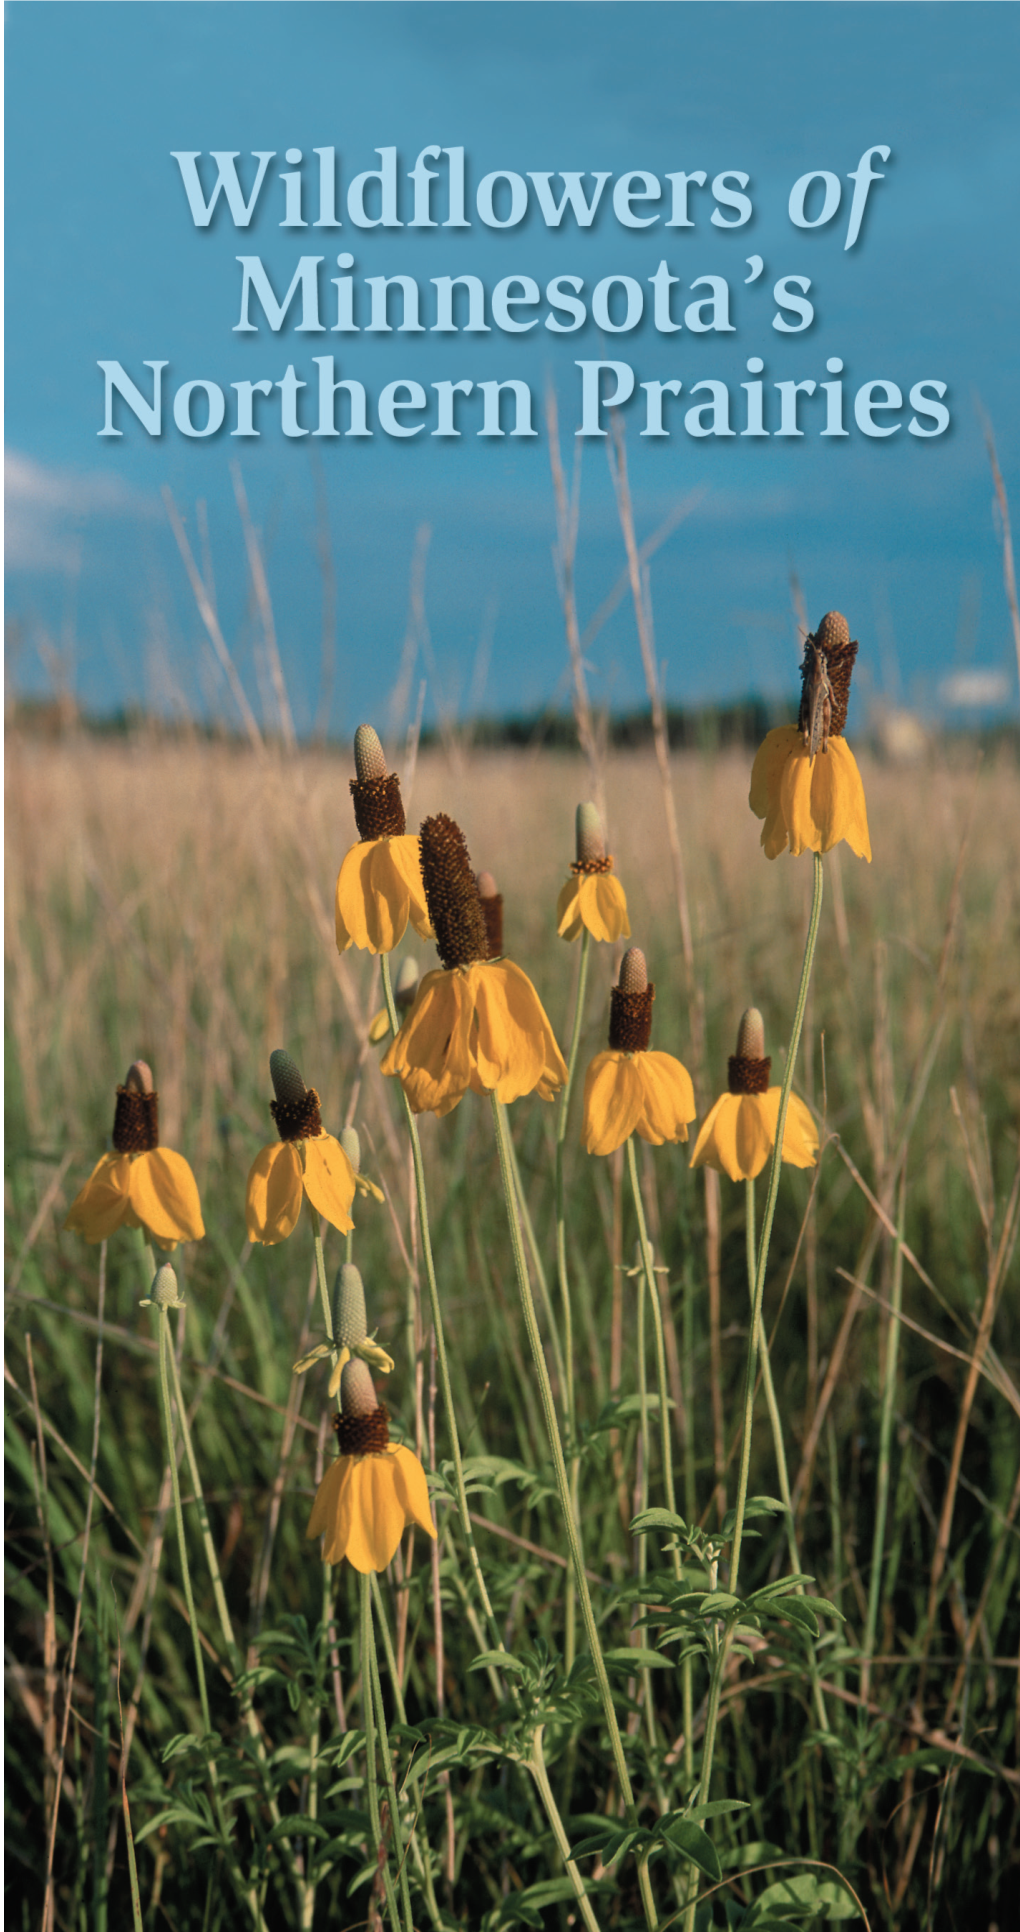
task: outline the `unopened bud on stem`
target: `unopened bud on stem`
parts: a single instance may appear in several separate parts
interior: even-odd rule
[[[379,736],[372,725],[362,724],[355,730],[354,751],[357,779],[361,782],[386,778],[386,762]]]

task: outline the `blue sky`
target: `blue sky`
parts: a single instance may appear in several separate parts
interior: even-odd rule
[[[229,465],[238,460],[266,555],[280,649],[298,727],[308,727],[320,704],[323,594],[316,504],[324,503],[337,588],[336,667],[329,721],[338,732],[384,710],[400,667],[416,531],[431,527],[425,583],[429,644],[413,672],[448,709],[533,710],[563,697],[566,656],[551,559],[554,513],[542,399],[554,384],[568,468],[580,419],[580,360],[618,359],[634,370],[635,394],[624,413],[639,540],[688,498],[693,506],[651,564],[657,645],[670,697],[683,703],[794,689],[797,656],[788,585],[793,563],[813,622],[832,605],[847,612],[873,690],[932,711],[947,678],[963,670],[1005,676],[1008,707],[1018,699],[977,395],[994,423],[1005,480],[1017,505],[1017,8],[982,4],[498,4],[46,4],[17,0],[7,8],[7,614],[17,619],[10,674],[22,689],[44,689],[54,650],[92,709],[136,702],[230,712],[160,500],[169,487],[197,550],[204,501],[219,615],[253,704],[259,708],[259,643]],[[502,278],[578,276],[587,306],[600,279],[626,276],[644,292],[646,318],[632,331],[554,333],[544,296],[529,333],[435,334],[433,277],[479,276],[489,301]],[[260,438],[233,438],[235,382],[305,380],[296,422],[315,428],[316,355],[366,388],[371,438],[284,437],[279,393],[259,403]],[[576,171],[611,175],[592,226],[548,228],[535,207],[513,228],[486,227],[474,197],[489,172]],[[582,626],[616,582],[624,560],[603,442],[584,440],[577,580]],[[247,190],[258,150],[275,150],[250,227],[236,231],[222,204],[207,229],[195,228],[172,151],[238,150]],[[321,335],[284,328],[239,335],[241,254],[257,255],[281,297],[302,254],[323,255]],[[910,388],[923,379],[945,382],[950,429],[931,440],[909,434],[909,405],[894,436],[869,439],[855,425],[853,396],[869,380]],[[468,230],[412,229],[409,172],[427,145],[465,149]],[[593,696],[619,709],[643,700],[634,624],[625,601],[590,646]],[[120,439],[104,439],[101,360],[115,361],[147,388],[146,360],[166,361],[164,430],[157,440],[120,404]],[[691,229],[666,228],[670,172],[746,173],[752,218],[739,227],[712,225],[712,191],[691,191]],[[800,403],[803,438],[779,438],[778,381],[831,380],[830,358],[843,361],[848,437],[824,439],[821,391]],[[349,217],[348,185],[397,148],[403,228],[358,228]],[[368,333],[368,276],[410,275],[421,287],[423,332]],[[481,438],[480,382],[515,378],[529,385],[536,438]],[[228,401],[224,430],[206,440],[180,434],[172,397],[195,379],[215,383]],[[822,169],[841,181],[840,210],[824,227],[796,228],[787,211],[793,182]],[[420,382],[430,402],[417,437],[388,437],[375,418],[381,392],[393,381]],[[726,384],[735,436],[696,439],[683,429],[694,382]],[[727,283],[732,330],[693,332],[685,315],[702,275]],[[337,149],[341,231],[315,230],[316,147]],[[845,249],[853,170],[872,146],[887,146],[855,246]],[[629,229],[612,212],[613,186],[630,169],[656,178],[663,201],[628,205],[652,225]],[[777,279],[808,278],[815,319],[799,334],[775,330]],[[644,382],[681,380],[668,438],[645,438]],[[301,149],[309,227],[283,230],[285,150]],[[471,380],[458,439],[435,437],[437,381]],[[762,358],[769,438],[742,437],[748,358]],[[352,252],[357,335],[334,333],[336,254]],[[666,261],[677,333],[654,328],[649,277]],[[434,213],[447,213],[442,173]]]

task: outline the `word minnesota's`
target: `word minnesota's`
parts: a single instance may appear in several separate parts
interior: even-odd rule
[[[677,376],[642,380],[629,363],[612,359],[580,360],[580,419],[577,437],[605,437],[608,413],[615,408],[642,419],[641,436],[662,439],[681,429],[693,438],[849,437],[851,420],[863,437],[888,438],[903,428],[918,439],[941,436],[950,424],[945,382],[928,377],[912,383],[906,403],[899,383],[886,378],[867,379],[854,390],[843,385],[843,360],[831,356],[824,365],[828,380],[764,380],[764,360],[753,356],[745,363],[750,379],[732,387],[715,377],[696,380],[686,388]],[[523,379],[435,381],[427,388],[416,379],[400,378],[385,384],[372,404],[362,381],[338,374],[333,356],[311,357],[318,376],[306,381],[291,363],[280,380],[265,379],[231,382],[232,399],[217,382],[202,378],[185,381],[173,393],[171,414],[176,431],[191,440],[215,436],[230,421],[230,436],[256,439],[269,427],[289,438],[372,438],[376,427],[386,436],[407,440],[428,431],[433,437],[535,437],[533,396]],[[152,378],[146,395],[118,361],[103,361],[105,412],[100,437],[121,437],[116,418],[128,411],[151,438],[164,434],[164,359],[145,362]]]

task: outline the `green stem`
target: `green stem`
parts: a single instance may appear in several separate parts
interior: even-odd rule
[[[902,1300],[903,1258],[902,1242],[905,1208],[905,1171],[901,1175],[897,1241],[894,1257],[890,1316],[885,1360],[880,1427],[879,1456],[869,1590],[865,1631],[862,1646],[863,1655],[860,1684],[860,1696],[866,1701],[869,1694],[870,1665],[874,1650],[879,1605],[881,1594],[884,1546],[891,1472],[891,1449],[893,1428]]]
[[[823,891],[822,856],[813,854],[813,890],[811,911],[779,1105],[774,1146],[754,1281],[745,1378],[742,1443],[729,1581],[730,1593],[737,1595],[739,1568],[747,1496],[761,1309],[773,1222],[780,1183],[785,1126],[820,920]],[[730,1647],[740,1610],[727,1616],[724,1632],[714,1660],[709,1691],[699,1791],[699,1802],[708,1802],[722,1684]]]
[[[554,1402],[529,1277],[515,1201],[506,1110],[493,1091],[491,1101],[512,1246],[524,1317],[542,1404],[560,1504],[569,1543],[576,1586],[610,1740],[610,1745],[629,1829],[639,1829],[637,1814],[607,1671],[598,1634],[585,1568],[578,1527],[571,1506],[569,1484]],[[646,1864],[639,1858],[638,1871],[646,1922],[652,1932],[656,1925],[656,1911]]]
[[[443,1398],[450,1440],[460,1521],[468,1551],[472,1576],[490,1628],[492,1648],[503,1648],[476,1547],[470,1517],[433,1256],[423,1161],[416,1120],[402,1085],[398,1079],[411,1143],[422,1246]],[[388,954],[381,956],[383,990],[394,1038],[400,1029],[393,993]]]
[[[377,1574],[371,1573],[371,1587],[374,1618],[382,1637],[388,1672],[392,1688],[398,1723],[407,1726],[406,1707],[397,1671],[396,1659]],[[411,1849],[415,1859],[416,1868],[423,1882],[429,1911],[434,1925],[441,1930],[442,1922],[432,1876],[428,1843],[420,1813],[411,1841]],[[420,1787],[423,1780],[416,1762],[412,1761],[407,1777]],[[424,1841],[424,1854],[418,1843],[419,1837]]]
[[[315,1211],[312,1216],[313,1222],[315,1259],[326,1332],[331,1346],[334,1340],[332,1313],[325,1269],[322,1232],[322,1217]]]
[[[580,1466],[576,1454],[576,1409],[574,1387],[573,1316],[567,1260],[564,1161],[570,1103],[583,1023],[591,942],[590,932],[584,927],[581,940],[577,992],[567,1066],[567,1080],[561,1097],[557,1128],[555,1168],[556,1251],[558,1279],[563,1312],[564,1400],[567,1428],[567,1452],[570,1458],[570,1505],[575,1521],[579,1521],[579,1494]],[[564,1663],[568,1675],[576,1656],[576,1594],[572,1569],[568,1570],[565,1583]]]
[[[398,1797],[389,1742],[375,1642],[371,1600],[369,1595],[367,1626],[368,1648],[368,1665],[371,1676],[371,1688],[376,1710],[379,1743],[389,1804],[395,1852],[398,1866],[398,1882],[406,1932],[413,1932],[413,1921]]]
[[[660,1436],[663,1477],[667,1508],[675,1514],[676,1506],[669,1410],[668,1383],[662,1315],[655,1276],[654,1253],[649,1239],[638,1175],[634,1142],[632,1135],[627,1142],[628,1168],[638,1226],[639,1242],[643,1271],[652,1311],[655,1334],[657,1377],[659,1393]],[[679,1551],[674,1551],[674,1565],[678,1581],[680,1574]]]
[[[544,1726],[538,1725],[532,1737],[531,1754],[525,1762],[538,1790],[556,1842],[572,1884],[580,1913],[590,1932],[599,1932],[598,1922],[585,1889],[583,1876],[571,1855],[570,1844],[553,1793],[545,1763],[542,1745]]]
[[[399,1922],[388,1857],[383,1840],[378,1794],[375,1707],[373,1688],[373,1670],[374,1650],[369,1575],[363,1572],[359,1578],[362,1696],[366,1749],[366,1792],[373,1849],[382,1875],[392,1932],[399,1932]]]
[[[176,1366],[169,1331],[169,1310],[161,1304],[158,1309],[160,1387],[179,1551],[189,1627],[192,1639],[203,1724],[203,1743],[212,1737],[212,1726],[203,1658],[191,1582],[185,1535],[171,1403],[169,1363],[173,1365],[176,1384]],[[254,1887],[246,1885],[231,1848],[232,1840],[222,1803],[215,1763],[211,1757],[207,1760],[214,1808],[223,1845],[226,1849],[235,1883],[246,1903],[256,1926],[263,1928],[264,1922]],[[178,1413],[184,1421],[184,1411],[178,1388],[177,1401]]]

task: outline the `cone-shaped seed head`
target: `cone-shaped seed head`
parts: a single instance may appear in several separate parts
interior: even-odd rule
[[[817,645],[828,654],[835,648],[850,643],[849,623],[839,611],[832,611],[824,615],[815,634]]]
[[[357,779],[361,782],[386,778],[386,762],[381,743],[376,730],[371,725],[363,724],[356,729],[354,749]]]
[[[743,1058],[761,1060],[765,1059],[765,1044],[764,1025],[762,1015],[758,1009],[750,1007],[743,1014],[739,1026],[736,1049],[736,1056]]]
[[[648,980],[645,956],[640,948],[632,947],[626,951],[621,962],[619,980],[619,988],[622,993],[630,994],[643,992],[647,988]]]
[[[398,1006],[411,1005],[415,996],[419,980],[419,969],[417,960],[409,956],[403,959],[398,971],[395,988],[395,1001]]]
[[[277,1049],[270,1054],[270,1071],[277,1101],[295,1106],[305,1097],[306,1087],[295,1061],[285,1050]]]
[[[605,859],[605,839],[600,816],[594,803],[587,802],[579,805],[576,810],[576,858],[578,862],[588,863]]]
[[[335,1336],[343,1347],[350,1348],[366,1339],[367,1326],[364,1289],[360,1272],[354,1264],[344,1263],[338,1271],[335,1286],[334,1321]]]
[[[477,874],[476,882],[479,895],[483,900],[487,898],[492,899],[499,896],[497,884],[493,874],[488,871],[483,871]]]
[[[154,1086],[153,1076],[149,1065],[141,1060],[135,1060],[128,1071],[124,1083],[125,1088],[130,1092],[149,1094],[153,1092]]]
[[[357,1358],[352,1358],[344,1367],[341,1375],[340,1392],[341,1411],[344,1418],[366,1416],[376,1410],[379,1406],[368,1365]]]
[[[360,1172],[360,1139],[356,1129],[351,1126],[344,1126],[338,1135],[339,1143],[356,1174]]]
[[[152,1284],[151,1298],[161,1309],[175,1306],[179,1299],[177,1279],[173,1267],[165,1263],[157,1271]]]

